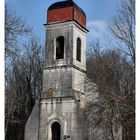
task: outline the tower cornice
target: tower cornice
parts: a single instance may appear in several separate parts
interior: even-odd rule
[[[50,26],[50,29],[52,26],[54,30],[56,25],[56,28],[58,28],[58,25],[65,27],[65,25],[73,26],[72,25],[72,23],[77,27],[79,28],[86,33],[90,31],[89,30],[80,24],[75,20],[68,20],[70,21],[61,22],[47,23],[43,25],[45,26],[48,30]]]

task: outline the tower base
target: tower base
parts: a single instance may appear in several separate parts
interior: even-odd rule
[[[82,131],[81,124],[82,123],[80,120],[81,117],[80,114],[77,101],[72,97],[66,97],[60,98],[62,97],[59,97],[55,98],[47,99],[43,99],[39,102],[41,103],[36,103],[26,125],[25,132],[25,140],[62,140],[66,139],[71,140],[82,140],[82,136],[81,129]]]

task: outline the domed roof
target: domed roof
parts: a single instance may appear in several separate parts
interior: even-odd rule
[[[71,0],[67,0],[63,1],[57,2],[53,4],[48,8],[47,15],[47,24],[53,24],[65,22],[74,21],[84,28],[86,29],[86,16],[83,10],[78,6],[77,5],[76,3]]]
[[[48,9],[49,10],[47,11],[52,10],[63,8],[69,7],[73,6],[74,7],[83,13],[84,16],[86,17],[86,16],[83,10],[78,6],[77,5],[74,1],[73,3],[73,0],[65,0],[67,1],[63,1],[57,2],[51,5]]]

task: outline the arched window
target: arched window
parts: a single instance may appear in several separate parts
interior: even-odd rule
[[[59,123],[58,122],[54,122],[52,125],[52,140],[60,140],[61,134],[61,128]]]
[[[56,59],[63,59],[64,57],[64,38],[65,37],[61,36],[57,38],[56,41]]]
[[[81,39],[79,38],[77,38],[77,46],[76,55],[76,59],[79,61],[81,61]]]

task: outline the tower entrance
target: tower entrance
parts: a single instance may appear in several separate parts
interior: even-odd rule
[[[52,125],[52,140],[60,140],[61,134],[61,128],[59,123],[58,122],[54,122]]]

